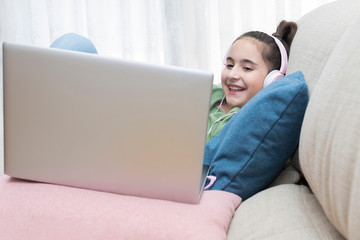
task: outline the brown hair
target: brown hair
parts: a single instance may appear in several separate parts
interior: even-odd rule
[[[264,44],[260,46],[262,51],[262,55],[264,59],[268,64],[269,68],[269,72],[276,69],[280,69],[281,65],[281,57],[279,49],[275,42],[273,38],[267,34],[263,32],[257,31],[251,31],[243,34],[234,41],[235,42],[240,39],[245,37],[249,37],[257,40]],[[289,57],[289,50],[295,35],[297,31],[297,24],[294,22],[288,22],[284,20],[279,23],[277,27],[276,32],[272,34],[272,35],[280,40],[283,44]]]

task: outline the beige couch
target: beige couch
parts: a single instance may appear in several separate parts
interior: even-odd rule
[[[298,155],[298,159],[293,159],[293,164],[301,170],[305,179],[305,184],[277,184],[286,182],[295,183],[299,180],[299,175],[290,168],[281,174],[274,185],[243,202],[237,210],[228,231],[228,239],[360,239],[360,0],[340,0],[323,6],[306,15],[298,21],[299,29],[294,40],[290,56],[288,74],[299,70],[303,71],[311,96],[303,124]]]
[[[360,66],[360,0],[340,0],[314,10],[298,21],[299,29],[292,46],[288,72],[302,71],[308,83],[311,96],[302,128],[299,151],[289,167],[285,169],[269,188],[244,201],[236,211],[228,231],[227,238],[240,240],[253,239],[306,239],[360,239]],[[52,231],[59,233],[62,225],[53,224],[57,218],[65,222],[69,219],[76,222],[76,226],[94,226],[103,225],[106,234],[110,228],[109,213],[116,207],[121,208],[119,202],[112,200],[112,204],[103,205],[105,196],[98,193],[72,189],[56,187],[51,185],[21,184],[16,181],[3,181],[2,190],[9,191],[14,189],[22,196],[33,193],[28,188],[35,189],[35,194],[41,190],[44,194],[32,200],[25,197],[28,208],[24,210],[22,198],[18,203],[19,208],[10,208],[14,203],[0,209],[17,220],[21,214],[29,218],[20,218],[24,222],[6,222],[8,226],[15,225],[21,227],[26,220],[26,231],[32,232],[31,223],[38,221],[34,216],[48,216],[40,219],[43,225],[34,224],[41,230],[48,219],[52,221],[49,225]],[[101,206],[97,210],[110,209],[99,212],[107,217],[99,219],[92,209],[80,207],[86,202],[94,203],[90,200],[95,200],[94,206]],[[79,220],[82,212],[91,213],[92,218]],[[54,200],[43,206],[40,197]],[[0,225],[0,232],[15,232],[4,228],[4,221]],[[10,201],[12,196],[5,198],[5,193],[0,200]],[[73,198],[87,201],[70,202]],[[61,207],[53,209],[53,202]],[[45,207],[52,210],[38,212]],[[115,212],[114,218],[123,214]],[[93,219],[98,219],[99,224],[94,224]],[[72,209],[74,204],[81,209]],[[58,213],[58,217],[47,213]],[[302,175],[294,168],[301,169]],[[62,199],[52,197],[62,195]],[[72,214],[62,214],[67,210]],[[53,194],[49,194],[49,190],[53,189]],[[14,228],[16,232],[20,228]],[[77,233],[69,231],[69,234]],[[96,234],[91,232],[92,237]]]

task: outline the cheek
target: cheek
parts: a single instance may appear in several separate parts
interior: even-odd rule
[[[226,68],[224,68],[221,72],[221,81],[223,81],[225,79],[226,75]]]
[[[262,74],[258,74],[258,76],[257,76],[255,81],[253,83],[253,87],[256,91],[260,91],[263,87],[263,84],[265,79],[267,75],[267,73],[260,73]]]
[[[262,90],[263,86],[263,79],[259,79],[259,78],[251,82],[248,82],[248,86],[247,84],[249,96],[251,98],[255,95],[261,90]]]
[[[222,69],[221,76],[221,81],[222,83],[225,82],[225,81],[227,77],[227,72],[225,68],[223,71]]]
[[[263,79],[262,79],[259,81],[257,83],[255,87],[255,88],[257,92],[261,90],[263,87],[263,83],[265,78]]]

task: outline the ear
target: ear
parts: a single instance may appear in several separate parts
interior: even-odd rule
[[[274,70],[272,71],[268,74],[264,80],[263,87],[264,88],[273,82],[283,77],[284,77],[284,73],[283,75],[279,70]]]

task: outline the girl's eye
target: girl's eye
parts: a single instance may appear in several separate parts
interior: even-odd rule
[[[251,71],[252,69],[253,68],[247,67],[242,68],[246,71]]]
[[[231,64],[225,64],[226,68],[233,68],[233,65]]]

